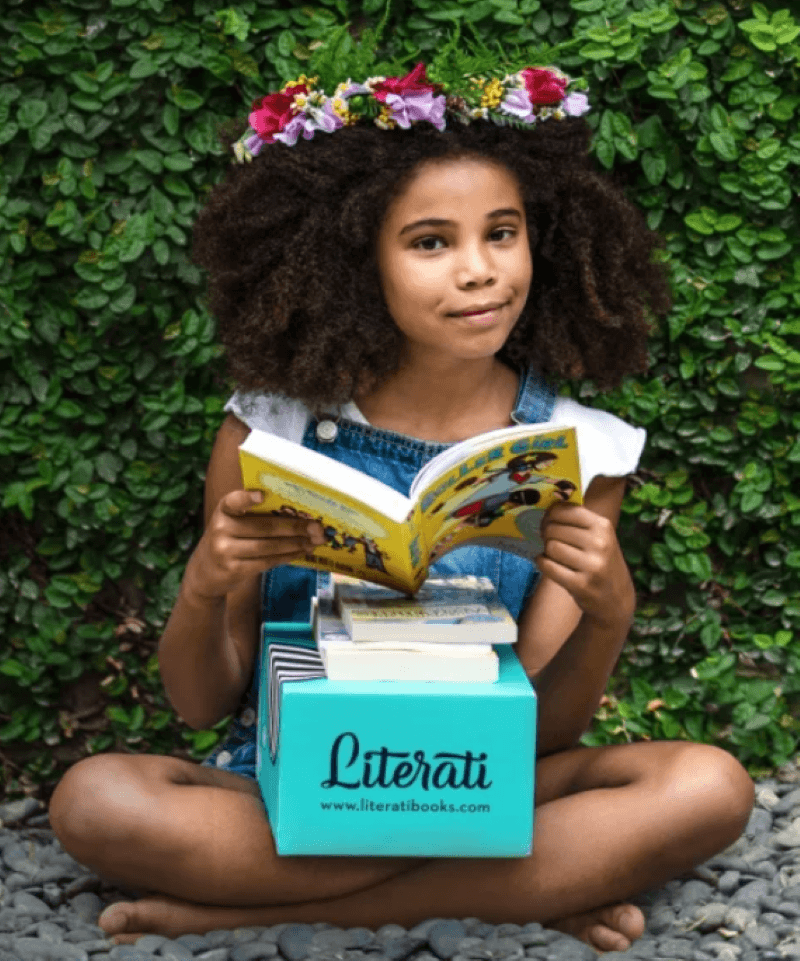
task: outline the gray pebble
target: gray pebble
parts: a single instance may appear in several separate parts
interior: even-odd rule
[[[277,946],[274,942],[258,941],[236,946],[230,953],[230,961],[263,961],[274,957],[278,954]]]
[[[314,928],[307,924],[289,924],[280,934],[277,940],[278,947],[282,955],[289,961],[304,961],[308,954],[310,945],[316,933]]]
[[[16,891],[11,898],[11,905],[15,910],[32,917],[53,917],[53,910],[39,898],[24,891]]]
[[[770,889],[769,883],[766,880],[760,879],[748,883],[741,887],[731,896],[731,904],[752,904],[757,905],[763,897],[769,895]]]
[[[718,889],[722,894],[729,895],[738,889],[741,875],[739,871],[735,870],[726,870],[721,876],[718,883]]]
[[[758,923],[747,929],[745,937],[756,949],[769,949],[774,948],[777,944],[778,938],[773,929],[762,923]]]
[[[689,880],[679,892],[679,904],[682,906],[691,906],[698,902],[704,902],[713,898],[716,892],[710,885],[703,881],[697,880]]]
[[[698,926],[699,930],[705,933],[716,930],[723,925],[729,906],[727,903],[713,902],[708,904],[696,907],[694,916],[696,920],[700,922]],[[648,930],[651,930],[649,923],[648,924]]]
[[[445,920],[437,917],[424,920],[413,927],[408,932],[410,936],[417,937],[422,937],[427,939],[429,931],[437,924]]]
[[[596,961],[597,954],[587,943],[563,934],[558,940],[553,942],[548,948],[545,956],[548,961]]]
[[[432,952],[442,959],[450,959],[456,954],[459,942],[468,935],[464,924],[459,920],[440,920],[430,928],[427,934],[427,939]]]
[[[726,928],[730,928],[734,930],[744,932],[748,926],[756,923],[757,915],[755,911],[741,906],[735,906],[729,908],[726,913],[724,923]]]
[[[168,940],[159,948],[159,956],[172,961],[186,961],[194,956],[187,946]],[[141,943],[137,943],[137,947],[141,947]]]
[[[13,947],[19,957],[19,961],[89,961],[89,954],[80,946],[62,942],[54,943],[35,938],[17,937],[14,942]]]
[[[422,947],[427,944],[426,939],[414,937],[405,933],[397,937],[379,940],[383,952],[390,961],[403,961]]]
[[[178,943],[189,949],[193,954],[199,954],[210,946],[205,936],[194,934],[185,934],[173,939],[173,943]]]
[[[769,811],[755,805],[752,811],[744,832],[747,837],[752,839],[761,834],[767,834],[772,830],[773,816]]]

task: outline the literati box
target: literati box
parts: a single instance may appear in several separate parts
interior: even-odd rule
[[[374,855],[466,857],[523,857],[532,851],[536,728],[536,695],[509,645],[495,646],[500,662],[497,683],[471,683],[330,681],[326,678],[308,625],[271,623],[263,627],[257,749],[257,776],[280,855]]]

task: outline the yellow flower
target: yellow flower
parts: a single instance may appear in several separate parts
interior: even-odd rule
[[[336,97],[332,99],[332,109],[344,122],[347,126],[354,125],[358,120],[358,115],[348,110],[343,100]]]
[[[397,121],[392,118],[390,109],[388,106],[384,105],[381,109],[379,114],[374,123],[382,129],[391,129],[397,127]]]
[[[499,80],[493,79],[483,87],[484,92],[481,101],[481,107],[492,109],[497,108],[502,100],[503,90],[503,85]]]

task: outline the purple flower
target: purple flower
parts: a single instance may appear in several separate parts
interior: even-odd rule
[[[344,126],[344,122],[340,116],[334,111],[331,99],[326,99],[323,108],[321,116],[319,116],[320,128],[326,132],[330,133]]]
[[[251,155],[257,156],[260,151],[265,144],[265,141],[261,139],[258,134],[255,133],[244,140],[244,145]]]
[[[306,114],[301,111],[290,121],[286,125],[282,131],[273,135],[274,139],[282,142],[290,146],[294,146],[302,131],[306,140],[312,135],[306,136],[305,131]]]
[[[413,121],[428,121],[441,131],[445,129],[444,113],[446,104],[446,97],[441,95],[435,97],[431,91],[426,91],[418,94],[408,94],[404,96],[390,93],[386,95],[385,101],[390,107],[392,111],[391,115],[401,128],[408,129]]]
[[[505,99],[502,100],[499,106],[500,111],[516,117],[524,122],[532,123],[536,121],[536,116],[533,112],[531,102],[527,90],[523,89],[513,89],[507,92]]]
[[[342,127],[345,123],[334,112],[330,101],[326,100],[322,109],[318,108],[307,108],[299,113],[287,124],[282,132],[274,135],[276,139],[290,146],[295,145],[300,135],[307,140],[311,140],[317,130],[330,133]]]
[[[351,83],[341,92],[340,96],[345,99],[356,94],[365,94],[369,93],[369,88],[364,84]]]
[[[587,95],[581,92],[573,92],[567,96],[563,103],[562,108],[568,116],[581,116],[590,110]]]

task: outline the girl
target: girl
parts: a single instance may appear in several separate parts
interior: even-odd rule
[[[214,192],[195,229],[195,259],[210,271],[211,301],[238,390],[228,403],[207,470],[204,533],[191,557],[158,653],[171,704],[193,729],[207,729],[243,705],[228,742],[200,765],[168,756],[97,755],[69,769],[51,798],[51,824],[66,850],[100,875],[148,897],[108,907],[98,922],[120,944],[152,931],[167,935],[282,922],[330,922],[341,927],[415,923],[430,916],[541,923],[582,938],[598,951],[625,950],[645,929],[643,913],[625,900],[683,874],[734,842],[747,824],[755,789],[743,766],[721,748],[682,742],[633,743],[595,748],[579,747],[616,663],[634,615],[634,588],[615,534],[627,475],[637,467],[645,431],[555,394],[558,379],[590,378],[603,389],[647,365],[647,312],[662,314],[669,308],[669,285],[650,255],[658,241],[620,191],[594,170],[588,155],[587,99],[557,70],[530,68],[464,80],[432,84],[422,63],[407,76],[341,83],[332,98],[304,77],[253,106],[250,133],[235,149],[252,162],[236,167]],[[466,548],[439,559],[432,572],[489,574],[519,623],[517,655],[537,689],[539,714],[534,852],[522,859],[278,857],[254,773],[257,636],[261,620],[307,620],[317,573],[290,564],[326,536],[314,520],[249,514],[259,495],[243,490],[236,449],[254,426],[288,437],[378,477],[404,493],[424,462],[451,443],[516,422],[568,421],[602,440],[585,460],[585,504],[554,504],[542,525],[543,551],[534,564],[487,548]]]

